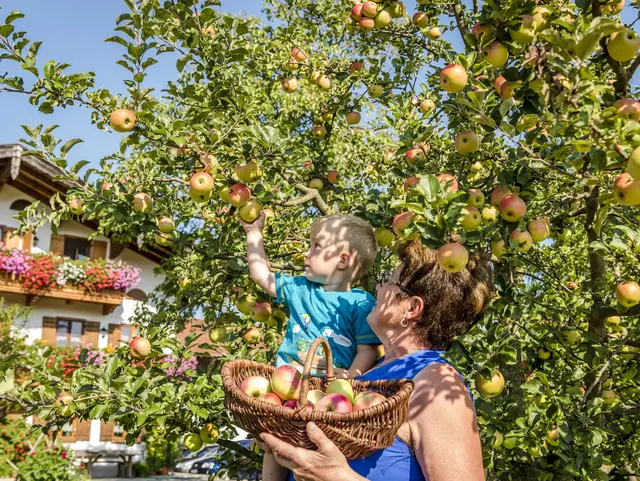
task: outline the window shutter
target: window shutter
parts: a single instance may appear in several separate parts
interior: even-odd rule
[[[42,335],[41,340],[48,346],[56,346],[57,319],[52,317],[44,317],[42,325]]]
[[[103,442],[111,442],[113,437],[114,423],[106,423],[103,421],[101,421],[100,437],[100,441]]]
[[[22,246],[22,250],[30,253],[33,247],[34,237],[33,233],[29,232],[28,232],[24,234],[23,239]]]
[[[119,325],[113,324],[109,324],[108,328],[109,332],[108,337],[108,344],[114,347],[118,347],[120,342],[121,336],[121,329]]]
[[[91,243],[90,252],[89,256],[91,260],[106,259],[107,249],[107,242],[94,240]]]
[[[64,252],[64,236],[61,236],[52,234],[51,236],[50,245],[50,252],[57,254],[62,256]]]
[[[94,348],[98,348],[99,341],[99,337],[100,323],[93,321],[84,321],[84,334],[83,345],[90,345]]]
[[[78,421],[76,428],[76,441],[90,441],[91,420],[86,421]]]
[[[8,228],[6,229],[5,240],[5,249],[20,249],[21,237],[18,235],[12,237],[12,236],[14,229],[10,229]]]

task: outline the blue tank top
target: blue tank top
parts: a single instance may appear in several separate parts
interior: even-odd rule
[[[358,474],[371,481],[426,481],[419,463],[408,445],[398,437],[389,448],[380,450],[365,458],[348,461],[350,467]],[[383,380],[412,379],[427,366],[435,362],[448,363],[441,357],[445,351],[423,350],[411,353],[370,371],[356,379],[366,381]],[[288,481],[295,481],[292,473]]]

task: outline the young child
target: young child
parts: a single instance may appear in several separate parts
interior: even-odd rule
[[[272,272],[265,252],[263,235],[264,217],[264,213],[253,224],[242,223],[247,236],[247,256],[251,276],[258,285],[279,303],[286,303],[290,311],[290,318],[284,340],[277,353],[276,366],[289,363],[302,371],[310,344],[319,336],[326,338],[331,346],[336,376],[346,378],[356,377],[372,368],[376,362],[376,348],[379,341],[367,323],[367,317],[375,305],[375,298],[362,289],[353,289],[353,284],[365,274],[375,260],[377,247],[374,229],[365,221],[352,215],[334,214],[320,218],[312,225],[309,251],[305,255],[305,276],[292,276]],[[317,375],[327,369],[323,351],[320,347],[313,355],[312,373]]]

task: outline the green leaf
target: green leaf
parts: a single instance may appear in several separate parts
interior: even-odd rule
[[[4,23],[9,24],[18,19],[24,18],[25,15],[19,11],[17,10],[13,10],[6,18]]]
[[[60,148],[60,152],[62,156],[66,156],[71,149],[72,148],[76,145],[80,143],[85,142],[81,139],[75,138],[77,139],[72,139],[68,141]]]
[[[597,210],[594,220],[594,229],[599,237],[601,234],[602,227],[607,217],[610,208],[610,204],[604,204],[601,208]]]

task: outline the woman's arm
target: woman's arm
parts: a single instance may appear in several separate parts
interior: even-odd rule
[[[480,440],[473,403],[463,382],[455,369],[445,363],[434,363],[422,370],[414,379],[415,388],[411,397],[408,420],[416,456],[426,479],[430,481],[448,481],[452,480],[485,481]]]

